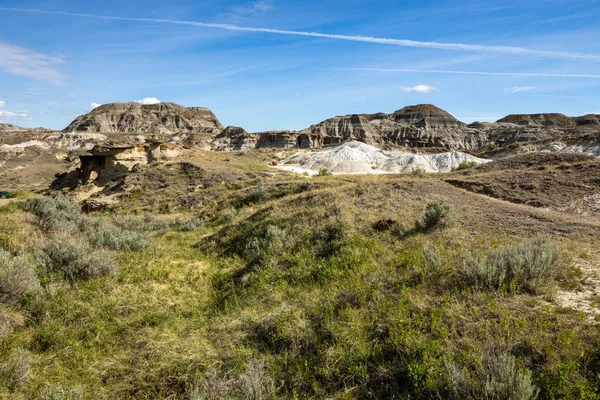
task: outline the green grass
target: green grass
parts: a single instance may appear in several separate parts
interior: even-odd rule
[[[513,399],[598,398],[599,330],[573,310],[558,308],[523,285],[511,286],[513,279],[490,285],[463,285],[467,257],[475,257],[490,265],[491,276],[520,264],[513,260],[535,260],[535,268],[528,270],[527,280],[539,277],[547,287],[573,287],[573,269],[565,256],[559,264],[528,247],[542,223],[522,236],[479,215],[474,205],[464,208],[439,199],[451,188],[444,186],[432,196],[428,190],[442,183],[424,178],[368,177],[332,177],[314,182],[290,179],[269,181],[253,186],[247,182],[220,187],[221,195],[183,219],[203,223],[156,224],[141,218],[101,215],[67,218],[61,210],[50,211],[52,226],[62,226],[60,220],[68,219],[72,235],[115,258],[115,273],[82,279],[65,279],[64,275],[38,271],[41,288],[0,309],[0,323],[9,316],[27,321],[0,333],[0,359],[11,360],[0,376],[0,397],[13,398],[155,399],[160,398],[473,398]],[[7,249],[24,257],[33,257],[58,234],[37,223],[20,207],[0,213]],[[144,232],[148,246],[132,248],[89,241],[90,218],[128,232]],[[459,222],[440,229],[414,230],[414,220],[423,220],[423,204],[435,200]],[[377,221],[394,220],[393,228],[376,230]],[[547,248],[550,253],[563,246],[564,239]],[[21,243],[14,242],[14,235],[31,238]],[[505,254],[506,263],[493,261],[498,254]]]

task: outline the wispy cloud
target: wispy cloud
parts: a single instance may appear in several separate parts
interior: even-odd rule
[[[508,94],[513,93],[525,92],[534,90],[537,87],[533,86],[523,86],[519,87],[515,87],[507,88],[503,91]]]
[[[161,103],[162,102],[155,97],[147,97],[139,100],[136,100],[136,102],[144,105],[155,104]]]
[[[60,58],[37,52],[28,49],[13,45],[4,43],[0,43],[0,69],[7,73],[32,79],[49,81],[54,83],[58,83],[62,82],[64,78],[57,65],[65,61]]]
[[[100,106],[101,106],[101,104],[94,102],[90,103],[90,104],[88,108],[88,111],[91,111]]]
[[[0,101],[0,122],[14,120],[29,120],[31,119],[28,113],[24,111],[13,112],[4,110],[3,109],[6,104],[6,102],[2,101]]]
[[[440,90],[436,88],[428,85],[415,85],[417,86],[409,87],[403,87],[402,90],[406,92],[431,93],[429,92],[438,91]]]
[[[347,35],[277,29],[247,27],[229,24],[206,23],[194,21],[153,18],[126,17],[67,12],[63,11],[50,11],[34,9],[0,7],[0,10],[18,12],[36,13],[52,15],[62,15],[83,18],[91,18],[120,21],[125,21],[183,25],[237,31],[313,37],[349,41],[391,45],[397,46],[461,51],[507,53],[530,56],[566,59],[577,59],[600,60],[600,55],[583,53],[556,51],[510,46],[436,42],[420,41],[401,39],[387,38],[353,35]]]
[[[498,72],[476,71],[439,70],[426,70],[404,69],[365,68],[332,68],[330,69],[343,70],[348,70],[372,72],[399,73],[418,73],[441,74],[473,75],[494,76],[506,76],[529,77],[549,77],[572,78],[600,79],[600,75],[596,74],[581,74],[559,73],[541,73],[533,72],[535,73],[517,72]]]
[[[271,1],[259,0],[247,5],[243,6],[234,7],[232,10],[233,14],[238,15],[259,15],[271,11],[274,7]]]

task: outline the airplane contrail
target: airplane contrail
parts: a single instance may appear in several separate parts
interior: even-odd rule
[[[552,58],[573,59],[600,60],[600,55],[592,54],[533,49],[529,48],[509,46],[437,42],[421,41],[353,35],[332,34],[306,31],[301,31],[265,28],[246,27],[228,24],[208,23],[194,21],[154,18],[126,17],[57,11],[52,11],[36,9],[0,7],[1,11],[19,12],[69,16],[110,20],[182,25],[237,31],[274,34],[324,38],[329,39],[391,45],[405,47],[438,49],[447,50],[483,52],[506,53]]]
[[[573,78],[596,79],[600,79],[600,75],[594,74],[581,74],[559,73],[537,73],[515,72],[497,72],[475,71],[445,70],[426,70],[404,69],[394,69],[372,68],[330,68],[337,70],[347,70],[373,72],[409,73],[419,73],[442,74],[471,75],[498,76],[538,77],[550,77]]]

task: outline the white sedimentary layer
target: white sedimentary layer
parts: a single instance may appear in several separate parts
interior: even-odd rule
[[[437,154],[417,154],[395,151],[385,151],[378,148],[361,142],[354,141],[320,151],[297,153],[286,159],[279,165],[280,169],[301,173],[317,174],[320,169],[326,169],[335,174],[356,174],[409,173],[415,170],[421,170],[425,172],[449,172],[457,168],[461,162],[474,162],[478,164],[487,162],[490,160],[481,159],[465,153],[457,152],[449,152]]]

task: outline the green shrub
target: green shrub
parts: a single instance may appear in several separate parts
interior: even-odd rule
[[[446,369],[449,385],[449,397],[458,400],[477,400],[481,399],[496,400],[533,400],[538,397],[539,389],[533,384],[531,371],[525,368],[516,368],[515,357],[509,354],[502,354],[490,357],[474,373],[460,368],[454,363],[446,362]]]
[[[94,250],[84,241],[78,240],[66,235],[59,235],[44,246],[42,250],[46,264],[47,271],[51,273],[61,273],[68,279],[72,281],[79,279],[90,279],[96,277],[108,275],[114,272],[115,268],[115,262],[110,252]]]
[[[268,374],[268,372],[264,360],[249,360],[248,363],[246,372],[240,375],[238,380],[241,397],[250,400],[257,400],[270,399],[274,398],[275,392],[275,387],[273,381]]]
[[[234,221],[237,215],[237,210],[233,208],[227,208],[219,212],[218,221],[222,223],[230,223]]]
[[[78,388],[64,389],[62,386],[59,385],[55,386],[47,386],[43,387],[36,398],[40,400],[84,400],[84,394],[82,388]]]
[[[488,145],[487,150],[492,151],[497,149],[498,147],[499,146],[495,143],[492,143]]]
[[[475,167],[479,164],[478,163],[474,161],[468,162],[469,161],[464,161],[460,163],[456,169],[456,171],[458,171],[470,169]]]
[[[81,218],[81,209],[79,205],[65,198],[61,197],[54,198],[48,197],[34,197],[26,201],[24,207],[25,210],[34,214],[36,218],[35,223],[43,232],[56,231],[72,231],[77,228],[79,219]]]
[[[36,292],[40,287],[39,282],[34,264],[28,258],[21,256],[15,257],[5,250],[0,249],[0,302],[11,304],[18,303],[26,294]]]
[[[95,232],[90,235],[89,240],[91,245],[105,247],[111,250],[140,250],[146,248],[148,245],[147,236],[142,232],[125,230],[113,225],[104,224],[98,228]]]
[[[423,178],[427,176],[427,173],[421,168],[416,168],[411,172],[411,176],[418,178]]]
[[[142,217],[133,215],[123,215],[113,216],[112,223],[119,228],[125,231],[136,232],[145,232],[162,231],[166,230],[171,226],[171,222],[163,219],[159,220],[148,214]]]
[[[246,250],[251,256],[258,257],[262,257],[272,251],[282,248],[287,237],[286,231],[274,225],[269,225],[266,229],[263,237],[254,237],[247,243]]]
[[[199,217],[194,217],[184,222],[180,228],[180,231],[187,232],[195,231],[201,227],[205,222],[203,218]]]
[[[454,219],[451,212],[451,205],[444,201],[435,201],[427,204],[426,209],[421,221],[416,221],[416,230],[421,231],[428,231],[436,229],[442,229],[451,227],[454,223]]]
[[[459,284],[469,288],[496,290],[503,290],[508,292],[523,290],[534,293],[551,281],[565,276],[565,262],[560,250],[551,238],[545,236],[541,236],[532,241],[491,251],[482,257],[469,254],[468,253],[458,271]]]
[[[317,176],[330,176],[334,174],[326,168],[321,168],[316,175]]]
[[[19,387],[24,385],[27,381],[30,370],[31,358],[31,353],[25,349],[17,348],[9,354],[9,357],[0,364],[0,380],[6,388],[12,391]]]

